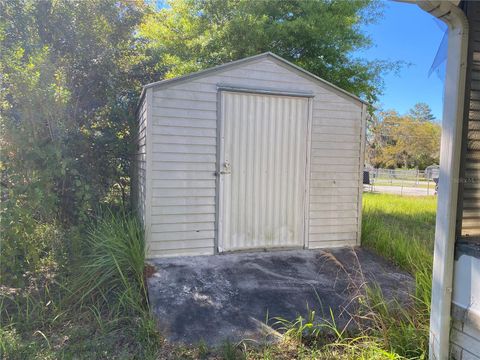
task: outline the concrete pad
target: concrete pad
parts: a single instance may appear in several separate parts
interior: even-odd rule
[[[150,260],[156,271],[148,280],[149,298],[152,310],[157,318],[160,329],[169,341],[195,345],[202,340],[213,347],[227,341],[236,342],[246,339],[252,339],[259,342],[274,341],[276,333],[272,327],[277,316],[293,321],[298,315],[306,316],[308,309],[316,310],[318,316],[330,319],[329,308],[333,311],[338,321],[343,322],[349,317],[346,311],[352,311],[355,304],[353,300],[362,290],[363,283],[378,283],[387,298],[397,298],[405,302],[415,283],[411,276],[389,264],[382,258],[362,248],[340,248],[324,250],[301,250],[229,254],[212,256],[182,257]]]

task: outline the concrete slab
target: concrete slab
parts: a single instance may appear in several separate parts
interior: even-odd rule
[[[271,326],[277,317],[293,320],[299,315],[306,315],[309,308],[315,310],[320,317],[330,318],[330,307],[340,322],[347,320],[346,310],[352,311],[356,302],[351,300],[358,295],[364,283],[378,283],[387,298],[397,298],[405,302],[414,285],[412,277],[396,268],[371,252],[360,248],[342,248],[325,250],[304,250],[229,254],[213,256],[183,257],[149,260],[156,270],[148,280],[149,297],[152,310],[157,318],[160,329],[169,341],[193,344],[203,341],[212,346],[217,346],[226,341],[234,342],[249,339],[261,342],[274,340],[275,334]]]

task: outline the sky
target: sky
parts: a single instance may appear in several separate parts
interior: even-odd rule
[[[356,54],[366,59],[402,60],[411,64],[407,67],[403,67],[397,75],[389,74],[384,77],[385,84],[384,95],[380,97],[379,105],[383,110],[392,109],[397,110],[400,114],[404,114],[418,102],[425,102],[431,107],[433,113],[437,119],[441,119],[443,86],[442,80],[434,73],[428,76],[429,71],[442,39],[444,32],[435,21],[434,17],[425,12],[415,5],[390,1],[386,1],[383,18],[376,23],[365,26],[363,30],[372,38],[374,46]]]

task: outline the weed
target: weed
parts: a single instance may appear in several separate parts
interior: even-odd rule
[[[299,342],[305,341],[307,342],[312,339],[316,339],[319,335],[321,329],[316,322],[315,315],[315,311],[308,309],[306,318],[299,316],[294,320],[292,321],[279,317],[275,318],[276,322],[272,325],[277,328],[283,333],[285,337],[294,339]]]
[[[147,298],[146,288],[143,279],[145,249],[142,231],[135,218],[108,213],[99,219],[95,227],[90,230],[86,245],[87,252],[79,260],[79,271],[75,276],[72,283],[72,295],[70,299],[76,304],[92,303],[97,304],[100,308],[119,313],[134,311],[142,312],[146,307],[145,299]]]
[[[201,360],[202,359],[206,359],[210,352],[210,351],[205,341],[203,340],[197,344],[198,353]]]
[[[245,360],[246,358],[244,352],[241,351],[238,347],[238,346],[229,341],[227,341],[222,345],[221,349],[221,353],[224,360]]]

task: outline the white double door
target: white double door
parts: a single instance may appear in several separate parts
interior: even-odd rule
[[[221,99],[219,178],[218,248],[219,252],[252,249],[304,247],[305,196],[309,99],[300,97],[221,91]]]

